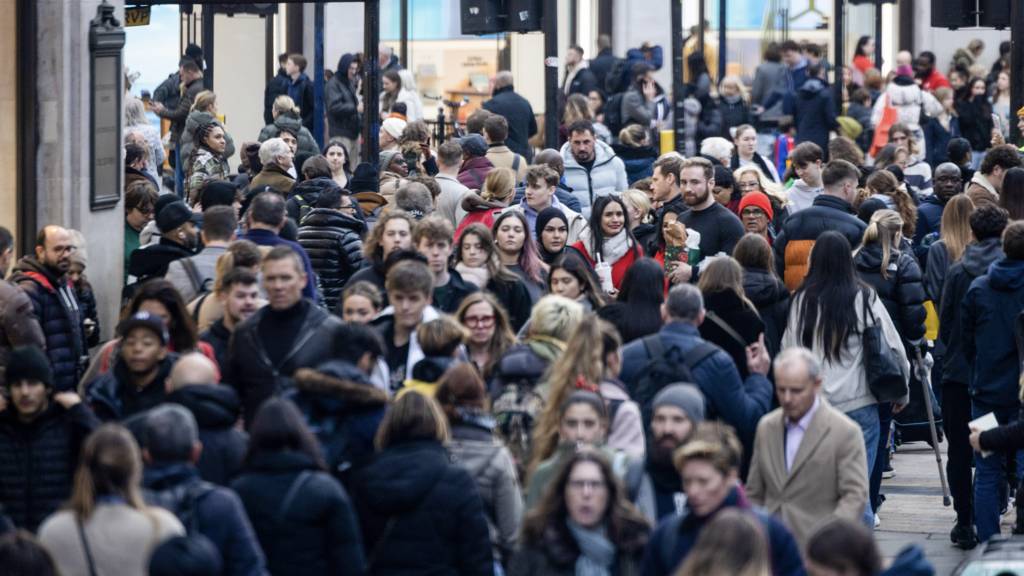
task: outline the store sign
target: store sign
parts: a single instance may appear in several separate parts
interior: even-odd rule
[[[125,8],[125,27],[142,26],[146,26],[150,24],[151,6],[143,6],[141,7],[131,7]]]

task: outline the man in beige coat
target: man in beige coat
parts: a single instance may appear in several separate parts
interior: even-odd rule
[[[791,348],[782,352],[775,361],[775,380],[780,407],[764,416],[758,425],[747,487],[749,499],[780,519],[792,531],[802,549],[818,526],[837,516],[856,521],[864,518],[868,497],[868,478],[865,447],[860,426],[831,406],[821,394],[821,367],[811,352],[803,348]]]

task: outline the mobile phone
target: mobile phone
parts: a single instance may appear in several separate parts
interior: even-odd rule
[[[997,114],[991,114],[994,128],[1000,133],[1004,133],[1001,125],[1001,117]]]

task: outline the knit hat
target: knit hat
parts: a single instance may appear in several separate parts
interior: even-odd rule
[[[7,385],[20,381],[29,380],[39,381],[48,387],[53,387],[53,374],[49,359],[41,349],[35,346],[23,346],[12,349],[8,357],[5,375],[5,381]]]
[[[401,151],[395,150],[380,151],[379,162],[380,171],[383,172],[388,171],[391,164],[395,159],[397,157],[402,155]]]
[[[891,164],[887,166],[884,169],[894,175],[900,184],[904,183],[905,175],[903,169],[899,165],[895,164]]]
[[[221,574],[223,569],[223,561],[217,548],[208,538],[200,534],[191,534],[187,536],[180,536],[169,538],[156,548],[151,555],[149,562],[149,576],[217,576]]]
[[[117,334],[122,338],[126,337],[132,330],[139,327],[149,329],[159,337],[164,346],[169,342],[169,334],[162,319],[155,315],[145,311],[140,311],[122,321],[117,328]]]
[[[723,187],[732,188],[734,185],[734,180],[732,172],[727,167],[719,165],[714,165],[714,180],[716,187]]]
[[[232,206],[235,200],[237,192],[235,185],[228,181],[224,180],[208,180],[203,189],[200,202],[204,210],[208,209],[215,206]]]
[[[407,122],[398,118],[390,117],[382,121],[381,128],[382,130],[390,135],[393,139],[398,140],[402,135],[407,125]]]
[[[169,204],[180,200],[179,197],[172,193],[165,194],[159,195],[157,199],[154,204],[154,209],[153,214],[159,214],[162,209]]]
[[[705,420],[705,399],[699,388],[692,384],[684,383],[670,385],[662,389],[654,398],[652,404],[652,411],[661,406],[674,406],[685,412],[690,420],[695,423],[699,423]]]
[[[367,162],[362,162],[357,166],[353,175],[348,184],[349,189],[353,193],[363,192],[367,191],[372,192],[377,192],[379,183],[377,169],[374,165]]]
[[[544,209],[537,214],[535,225],[535,235],[538,243],[541,243],[541,235],[543,230],[550,221],[557,218],[564,222],[568,228],[568,220],[564,213],[559,208],[553,207],[549,207]]]
[[[179,200],[170,203],[165,206],[157,213],[156,220],[157,227],[161,233],[166,233],[190,221],[193,215],[191,209],[183,202]]]
[[[912,67],[908,65],[901,65],[896,68],[896,74],[900,76],[913,77],[914,73]]]
[[[488,147],[486,142],[482,136],[478,134],[470,134],[457,140],[461,146],[464,153],[474,157],[482,157],[486,155]]]
[[[749,206],[753,206],[762,210],[767,216],[768,220],[774,219],[774,212],[770,200],[767,195],[759,191],[754,191],[743,196],[739,204],[739,213],[742,215],[744,209]]]

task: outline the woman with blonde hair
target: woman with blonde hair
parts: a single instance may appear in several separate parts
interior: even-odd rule
[[[480,194],[467,194],[462,201],[462,207],[467,213],[457,227],[455,237],[457,241],[465,229],[472,224],[479,223],[491,229],[499,213],[510,205],[515,195],[515,174],[510,168],[494,168],[488,174],[484,181]]]
[[[142,461],[138,446],[128,430],[116,424],[106,424],[97,429],[87,438],[81,451],[72,494],[66,508],[51,515],[39,528],[39,541],[51,554],[62,575],[115,574],[129,576],[145,576],[148,572],[149,556],[161,542],[171,537],[186,534],[183,525],[173,514],[161,508],[146,506],[141,495]]]
[[[700,334],[703,339],[719,346],[731,356],[743,380],[749,375],[746,351],[748,346],[757,343],[764,334],[765,326],[755,306],[746,296],[743,283],[744,271],[740,264],[730,256],[713,257],[703,266],[698,284],[704,298],[705,320],[699,327]]]
[[[777,232],[781,231],[783,224],[789,216],[787,197],[781,186],[767,177],[763,171],[755,164],[750,164],[737,168],[733,173],[734,181],[742,197],[752,192],[762,192],[768,197],[772,207],[773,217],[770,222],[771,229],[768,234],[773,238]]]
[[[734,75],[724,76],[719,84],[718,108],[722,118],[722,136],[728,139],[731,138],[732,129],[737,128],[736,135],[740,134],[737,127],[749,125],[754,121],[751,113],[746,89],[741,79]]]
[[[182,149],[182,158],[189,158],[195,142],[194,133],[199,127],[214,121],[224,129],[218,118],[217,96],[213,91],[205,90],[196,95],[191,110],[186,120],[185,130],[182,135],[181,143]],[[233,140],[225,130],[225,140],[226,144],[223,156],[226,160],[235,154],[235,146]]]
[[[960,261],[968,244],[972,243],[973,235],[970,225],[970,218],[974,205],[970,198],[963,194],[957,194],[948,201],[943,211],[939,239],[931,244],[928,249],[925,269],[924,286],[926,297],[933,302],[937,309],[942,299],[942,291],[949,268]]]
[[[459,322],[466,327],[469,333],[466,344],[471,361],[485,380],[489,381],[497,364],[503,355],[515,342],[515,336],[511,329],[507,312],[492,293],[484,291],[478,291],[469,295],[463,300],[455,314]]]
[[[677,572],[675,576],[700,576],[726,574],[733,576],[770,576],[772,572],[768,543],[762,527],[752,514],[735,509],[726,509],[716,515],[701,532],[694,546]]]
[[[622,198],[629,213],[629,219],[631,230],[641,247],[650,246],[656,239],[657,227],[652,220],[653,210],[653,205],[649,196],[645,192],[632,188],[622,193]]]
[[[319,154],[319,148],[312,134],[302,123],[301,111],[292,98],[286,95],[280,95],[274,101],[271,109],[274,122],[265,126],[259,134],[258,141],[262,143],[269,139],[280,137],[282,132],[286,132],[294,136],[297,141],[297,149],[293,151],[297,158],[315,156]]]

